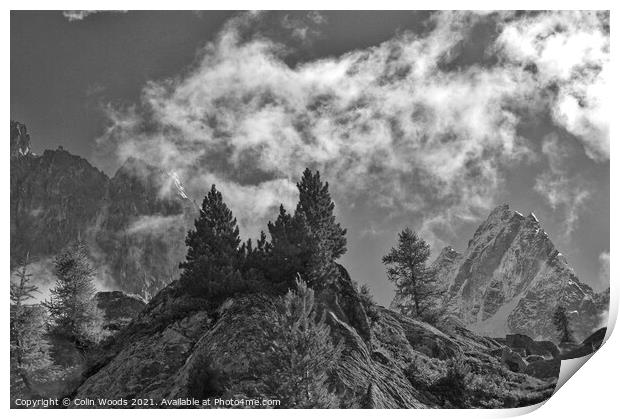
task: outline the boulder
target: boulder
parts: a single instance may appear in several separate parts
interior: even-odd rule
[[[543,356],[539,355],[530,355],[525,358],[525,361],[529,364],[533,362],[535,362],[545,360],[545,359]]]
[[[119,291],[112,291],[108,292],[98,292],[94,298],[98,308],[104,313],[104,329],[111,331],[117,331],[129,324],[145,307],[146,303],[140,298],[131,296]]]
[[[519,354],[513,351],[507,347],[502,348],[502,355],[501,360],[511,371],[516,372],[522,372],[527,368],[527,364]]]

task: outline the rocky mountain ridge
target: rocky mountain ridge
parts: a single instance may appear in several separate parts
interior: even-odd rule
[[[46,150],[39,157],[30,151],[30,138],[24,125],[11,120],[11,266],[15,267],[28,252],[31,259],[45,260],[50,258],[71,241],[80,238],[87,241],[96,267],[101,288],[119,289],[148,299],[177,276],[179,262],[185,254],[184,237],[195,216],[196,206],[187,196],[177,178],[138,159],[131,158],[110,178],[81,157],[73,155],[60,147],[56,150]]]
[[[570,315],[570,324],[578,340],[584,339],[602,325],[608,305],[608,293],[597,294],[586,284],[580,282],[562,254],[558,251],[534,214],[524,216],[503,204],[492,211],[486,221],[479,226],[465,251],[461,253],[450,247],[444,248],[433,263],[446,290],[444,305],[449,313],[458,317],[473,330],[483,335],[500,337],[512,333],[521,333],[535,338],[557,341],[557,333],[552,321],[554,312],[560,305],[566,308]]]

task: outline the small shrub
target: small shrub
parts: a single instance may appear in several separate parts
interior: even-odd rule
[[[450,359],[446,363],[446,375],[442,377],[430,386],[429,390],[433,393],[448,401],[453,405],[460,408],[467,407],[466,397],[467,395],[467,378],[471,371],[469,367],[462,356]]]
[[[361,302],[365,312],[369,319],[373,322],[377,322],[379,319],[379,315],[376,304],[373,299],[372,295],[368,286],[364,284],[359,289],[359,294]]]

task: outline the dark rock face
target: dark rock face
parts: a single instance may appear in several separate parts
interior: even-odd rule
[[[369,341],[371,337],[370,323],[368,317],[365,312],[360,298],[346,269],[342,266],[338,265],[339,274],[336,281],[330,283],[326,289],[321,291],[319,298],[324,307],[333,312],[340,320],[349,324],[355,328],[357,332],[365,341]]]
[[[11,159],[11,257],[12,265],[30,251],[31,256],[41,256],[54,254],[80,235],[85,235],[91,228],[104,199],[106,185],[108,181],[107,176],[90,165],[86,160],[59,149],[55,151],[46,150],[40,158],[29,154]]]
[[[107,272],[116,282],[116,286],[124,291],[137,294],[149,299],[165,285],[178,276],[178,263],[183,259],[186,250],[184,239],[195,214],[195,205],[179,190],[171,189],[165,190],[165,183],[171,180],[166,173],[135,159],[129,159],[108,183],[106,199],[98,214],[97,227],[93,236],[93,241]]]
[[[24,125],[11,121],[11,267],[15,265],[28,251],[31,257],[42,259],[53,257],[60,249],[79,237],[88,242],[99,280],[126,292],[150,298],[178,274],[178,264],[185,254],[184,238],[196,211],[194,203],[188,199],[176,178],[137,159],[129,159],[111,179],[94,167],[86,160],[61,149],[53,151],[47,150],[39,157],[29,152],[29,138]]]
[[[467,326],[479,334],[498,337],[511,333],[525,334],[537,339],[557,341],[557,332],[552,322],[553,313],[560,304],[570,312],[570,326],[578,338],[582,339],[596,329],[608,307],[608,293],[596,294],[588,285],[581,283],[562,255],[558,252],[534,215],[525,216],[509,209],[508,205],[501,205],[492,211],[488,218],[477,230],[462,254],[451,248],[445,248],[434,263],[447,291],[445,302],[448,312],[462,319]]]

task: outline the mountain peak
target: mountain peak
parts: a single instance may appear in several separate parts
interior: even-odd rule
[[[507,203],[503,203],[497,206],[491,211],[490,216],[492,216],[495,214],[500,214],[510,210],[509,204]]]
[[[486,220],[479,226],[465,251],[461,253],[451,247],[444,248],[433,264],[438,270],[438,276],[447,290],[445,305],[451,313],[462,319],[473,331],[490,336],[500,336],[509,333],[522,333],[534,338],[555,340],[556,335],[552,320],[554,310],[561,304],[572,312],[571,324],[577,337],[586,337],[601,323],[600,315],[606,309],[592,302],[600,300],[588,285],[581,283],[562,255],[542,228],[538,218],[531,212],[527,217],[516,211],[511,210],[507,203],[493,209]]]

